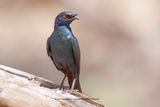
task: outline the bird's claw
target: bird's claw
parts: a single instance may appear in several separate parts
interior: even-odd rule
[[[70,93],[70,94],[78,92],[78,90],[64,90],[63,93]]]

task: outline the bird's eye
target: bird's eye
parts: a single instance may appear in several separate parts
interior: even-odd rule
[[[63,18],[66,19],[70,19],[73,18],[69,15],[64,15]]]

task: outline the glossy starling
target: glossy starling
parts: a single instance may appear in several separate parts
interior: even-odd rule
[[[58,14],[55,20],[54,30],[50,37],[48,38],[47,43],[47,51],[48,55],[51,59],[58,70],[63,72],[65,76],[64,77],[61,83],[60,88],[60,90],[63,86],[64,81],[67,76],[68,79],[69,87],[73,92],[73,89],[77,89],[81,92],[82,92],[79,80],[80,70],[80,50],[78,42],[74,35],[73,34],[70,25],[72,22],[73,21],[79,19],[75,16],[77,16],[77,14],[67,11],[63,12],[60,12],[62,13]]]

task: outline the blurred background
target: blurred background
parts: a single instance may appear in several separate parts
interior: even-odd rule
[[[73,32],[79,41],[81,49],[81,76],[80,76],[82,88],[84,93],[92,97],[99,98],[101,103],[106,105],[108,107],[159,107],[160,97],[160,0],[0,0],[0,64],[16,68],[42,77],[53,81],[59,85],[63,77],[62,73],[57,71],[47,54],[46,49],[46,41],[54,29],[54,20],[56,15],[62,11],[69,10],[78,13],[80,20],[72,23],[71,25]]]

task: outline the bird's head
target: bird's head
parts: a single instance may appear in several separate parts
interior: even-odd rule
[[[79,19],[75,16],[79,15],[74,13],[67,11],[63,12],[60,12],[62,13],[58,14],[55,20],[55,26],[69,26],[73,20],[77,20]]]

